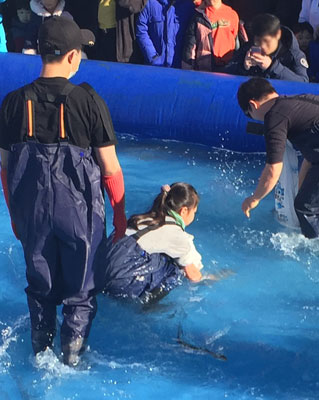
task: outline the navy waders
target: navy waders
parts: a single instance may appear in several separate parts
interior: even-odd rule
[[[35,354],[52,345],[56,327],[56,306],[63,303],[63,323],[61,329],[61,343],[65,363],[73,363],[72,354],[78,356],[90,331],[91,325],[96,313],[97,305],[95,296],[100,287],[102,269],[106,266],[98,263],[106,258],[102,253],[105,246],[105,216],[104,201],[101,185],[100,169],[92,157],[91,149],[83,149],[69,144],[64,123],[64,113],[67,97],[74,87],[70,82],[56,99],[49,95],[41,98],[34,91],[31,84],[25,88],[26,118],[28,122],[28,131],[24,142],[13,145],[10,152],[8,168],[8,181],[11,216],[16,225],[18,234],[24,250],[28,286],[26,290],[31,321],[32,343]],[[37,141],[34,111],[34,103],[38,101],[51,102],[56,104],[60,123],[58,144],[42,144]]]
[[[152,226],[139,231],[134,235],[124,237],[115,244],[112,243],[112,236],[108,240],[107,249],[105,283],[104,292],[113,296],[120,297],[139,298],[143,301],[147,301],[153,294],[162,298],[162,292],[167,293],[180,284],[183,276],[183,272],[173,259],[164,254],[155,253],[150,254],[143,250],[137,242],[142,236],[155,229],[159,229],[159,226]],[[166,222],[166,224],[171,224],[176,225],[174,222]]]
[[[296,197],[295,202],[295,210],[300,223],[301,228],[302,232],[306,237],[310,239],[319,237],[319,164],[313,164],[308,172],[300,189]]]

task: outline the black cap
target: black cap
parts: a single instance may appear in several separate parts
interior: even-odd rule
[[[90,31],[85,29],[81,30],[77,24],[72,20],[68,18],[56,16],[54,16],[46,20],[41,26],[39,32],[39,51],[41,55],[64,55],[72,50],[81,48],[84,45],[93,46],[95,43],[95,35]]]

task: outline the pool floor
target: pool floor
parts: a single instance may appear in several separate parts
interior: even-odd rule
[[[120,399],[233,400],[319,400],[319,335],[318,331],[319,301],[318,287],[319,281],[319,242],[306,240],[299,234],[281,227],[273,217],[274,200],[272,194],[253,211],[251,220],[247,220],[241,212],[241,201],[253,191],[263,166],[265,156],[235,154],[206,147],[179,143],[137,139],[123,135],[118,150],[125,175],[128,215],[147,210],[163,184],[183,181],[193,184],[201,196],[201,200],[196,220],[187,230],[195,236],[196,246],[202,254],[206,272],[214,273],[227,268],[235,273],[215,284],[185,282],[156,306],[146,309],[137,304],[129,304],[102,296],[98,298],[99,308],[89,341],[90,349],[85,355],[80,366],[75,370],[62,365],[54,353],[49,351],[34,359],[31,349],[28,313],[24,291],[26,284],[22,249],[11,233],[4,198],[0,197],[0,400],[78,400]],[[210,353],[197,351],[181,345],[177,338],[180,329],[186,342],[226,356],[228,361],[218,361]],[[110,209],[107,205],[107,213],[111,222]]]

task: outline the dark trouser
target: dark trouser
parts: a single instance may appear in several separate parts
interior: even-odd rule
[[[166,293],[173,289],[180,284],[183,273],[172,259],[162,254],[149,254],[142,249],[133,237],[129,236],[125,236],[113,246],[112,241],[112,237],[108,239],[107,245],[104,292],[116,297],[139,298],[144,301],[150,296],[159,300]]]
[[[302,233],[306,237],[310,239],[319,237],[319,165],[313,165],[307,174],[295,200],[295,207],[296,213],[300,223]]]
[[[109,29],[105,30],[99,29],[97,37],[97,42],[96,47],[97,45],[96,55],[97,59],[103,61],[110,61],[114,62],[117,61],[116,52],[116,28],[111,28],[113,29]]]
[[[16,224],[19,237],[23,246],[26,264],[28,286],[26,290],[31,321],[33,349],[36,353],[51,345],[55,334],[56,314],[56,306],[62,303],[64,319],[61,331],[62,347],[79,338],[84,340],[88,337],[97,307],[95,295],[103,287],[99,287],[104,266],[105,222],[104,201],[101,189],[100,171],[93,159],[89,150],[84,150],[67,144],[55,145],[44,145],[28,142],[13,146],[9,159],[8,178],[12,219]]]

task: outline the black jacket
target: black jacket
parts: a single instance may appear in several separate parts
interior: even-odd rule
[[[127,63],[143,63],[143,58],[136,40],[136,21],[139,14],[144,8],[148,0],[116,0],[116,18],[117,22],[116,35],[116,39],[117,61]]]
[[[246,71],[244,67],[244,62],[246,54],[252,45],[252,43],[248,43],[236,52],[232,60],[226,67],[224,72],[235,75],[258,76],[270,79],[275,79],[304,82],[309,82],[309,78],[307,72],[308,67],[305,54],[300,50],[299,45],[293,33],[289,28],[282,26],[282,37],[279,43],[279,47],[275,53],[271,55],[272,63],[268,69],[264,71],[258,67],[252,67],[250,70]]]
[[[147,0],[116,0],[116,18],[117,22],[116,33],[117,62],[139,62],[143,63],[143,59],[136,42],[135,31],[135,22],[138,15],[146,5]],[[66,0],[66,9],[70,12],[74,19],[81,28],[89,29],[96,34],[98,30],[98,14],[99,0]]]

